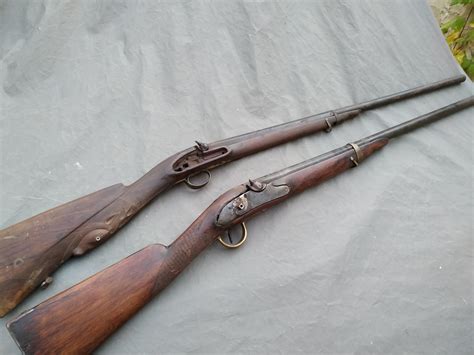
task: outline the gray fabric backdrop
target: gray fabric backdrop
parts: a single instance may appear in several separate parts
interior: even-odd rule
[[[193,144],[194,139],[212,141],[439,80],[460,73],[425,1],[175,1],[9,1],[0,1],[1,221],[2,227],[116,182],[131,183],[168,155]],[[246,246],[234,252],[215,245],[205,252],[177,281],[104,344],[98,352],[106,354],[159,353],[464,353],[473,353],[473,129],[471,109],[398,139],[364,164],[265,213],[248,223],[250,237]],[[46,291],[37,292],[0,323],[0,351],[3,355],[19,353],[3,324],[15,315],[151,243],[171,243],[221,192],[252,177],[257,177],[308,158],[472,94],[471,82],[369,112],[327,134],[318,134],[239,161],[214,171],[212,183],[198,193],[180,185],[162,196],[105,245],[89,255],[69,262],[54,275],[55,281]]]

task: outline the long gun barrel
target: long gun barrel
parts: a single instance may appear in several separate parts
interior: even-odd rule
[[[101,245],[163,191],[183,181],[192,188],[201,188],[210,180],[209,169],[313,133],[324,130],[329,130],[334,126],[354,117],[363,111],[463,82],[466,76],[461,75],[366,102],[319,114],[249,133],[208,144],[197,142],[195,146],[173,155],[161,162],[141,178],[129,186],[117,184],[52,209],[6,228],[0,231],[0,317],[4,316],[40,285],[47,286],[52,279],[50,275],[72,256],[81,255]],[[207,178],[204,182],[196,183],[197,175],[202,175]]]
[[[214,202],[169,246],[154,244],[147,247],[29,310],[7,324],[9,330],[19,346],[26,354],[61,353],[81,354],[91,352],[182,272],[202,251],[217,239],[229,247],[239,246],[246,237],[246,232],[240,241],[234,244],[229,244],[220,237],[232,227],[241,224],[245,227],[243,223],[255,215],[289,198],[334,176],[360,164],[366,158],[386,145],[390,139],[474,105],[474,95],[458,102],[372,135],[291,167],[235,187],[222,195]]]

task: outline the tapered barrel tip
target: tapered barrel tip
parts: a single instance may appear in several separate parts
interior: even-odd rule
[[[466,76],[462,74],[459,75],[453,78],[458,78],[456,79],[460,81],[458,82],[462,82],[466,81]]]
[[[438,83],[443,82],[447,83],[451,83],[455,84],[457,83],[461,83],[465,81],[466,81],[466,75],[460,74],[458,74],[446,79],[438,81]]]

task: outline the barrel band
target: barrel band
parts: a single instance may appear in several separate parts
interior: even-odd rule
[[[363,159],[363,152],[359,146],[355,143],[348,143],[348,145],[352,147],[355,153],[355,157],[351,157],[351,161],[353,162],[355,166],[358,166]]]

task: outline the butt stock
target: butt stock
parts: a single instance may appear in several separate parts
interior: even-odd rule
[[[6,325],[24,354],[86,354],[91,352],[121,325],[141,308],[154,296],[156,280],[164,269],[163,263],[167,250],[165,246],[158,244],[154,244],[145,248],[73,287],[59,294],[20,316],[17,320]]]
[[[171,282],[188,266],[190,262],[214,241],[224,231],[214,224],[216,214],[229,198],[229,192],[232,195],[245,191],[241,186],[230,191],[217,200],[178,238],[169,247],[159,244],[150,245],[76,285],[49,299],[8,323],[7,327],[22,351],[27,354],[86,354],[91,352],[97,347]]]
[[[118,184],[52,209],[0,231],[0,316],[4,315],[13,308],[27,295],[42,282],[73,253],[78,244],[84,239],[97,238],[98,234],[98,228],[88,228],[84,224],[100,211],[117,199],[123,192],[125,188],[122,184]],[[77,229],[83,225],[82,232]]]
[[[4,316],[40,285],[47,286],[51,275],[65,262],[73,256],[81,255],[101,245],[133,217],[150,201],[159,193],[175,183],[179,180],[179,176],[170,175],[167,168],[169,162],[165,160],[134,183],[128,186],[117,184],[64,204],[6,228],[0,231],[0,317]]]

